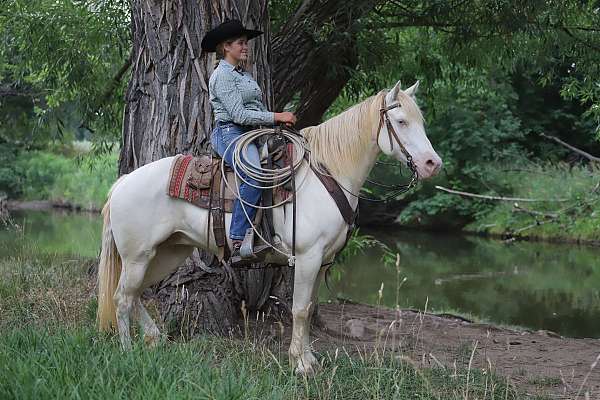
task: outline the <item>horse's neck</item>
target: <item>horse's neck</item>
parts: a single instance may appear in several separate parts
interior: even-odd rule
[[[348,175],[339,177],[337,178],[340,184],[353,193],[357,195],[364,184],[369,174],[375,163],[380,150],[375,141],[370,144],[370,148],[365,150],[364,155],[352,171],[348,171]]]

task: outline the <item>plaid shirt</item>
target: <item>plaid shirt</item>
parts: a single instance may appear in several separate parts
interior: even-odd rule
[[[252,76],[248,73],[236,68],[224,60],[220,60],[219,64],[212,74],[209,80],[209,89],[210,101],[214,112],[215,120],[223,122],[233,122],[240,125],[266,125],[274,123],[274,113],[267,110],[265,106],[262,102],[262,91]]]

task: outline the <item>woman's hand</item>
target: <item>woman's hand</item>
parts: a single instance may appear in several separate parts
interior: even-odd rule
[[[274,113],[274,118],[276,123],[283,123],[289,126],[293,125],[297,122],[297,118],[296,117],[293,113],[289,112],[283,112],[279,113]]]

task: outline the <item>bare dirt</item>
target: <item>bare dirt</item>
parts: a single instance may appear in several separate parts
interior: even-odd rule
[[[596,367],[600,351],[600,339],[563,338],[554,333],[545,331],[518,331],[467,321],[457,317],[432,315],[414,310],[393,310],[358,304],[320,304],[319,311],[322,327],[313,330],[312,337],[316,351],[324,351],[342,347],[349,352],[362,352],[382,348],[399,354],[424,367],[441,367],[449,369],[468,367],[471,360],[471,368],[485,369],[505,378],[526,395],[533,397],[541,395],[558,399],[600,399],[600,365]]]

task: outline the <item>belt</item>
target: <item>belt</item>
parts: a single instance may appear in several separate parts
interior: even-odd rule
[[[250,126],[237,124],[231,121],[216,121],[217,126],[221,127],[236,126],[245,131],[251,130],[253,127]]]

